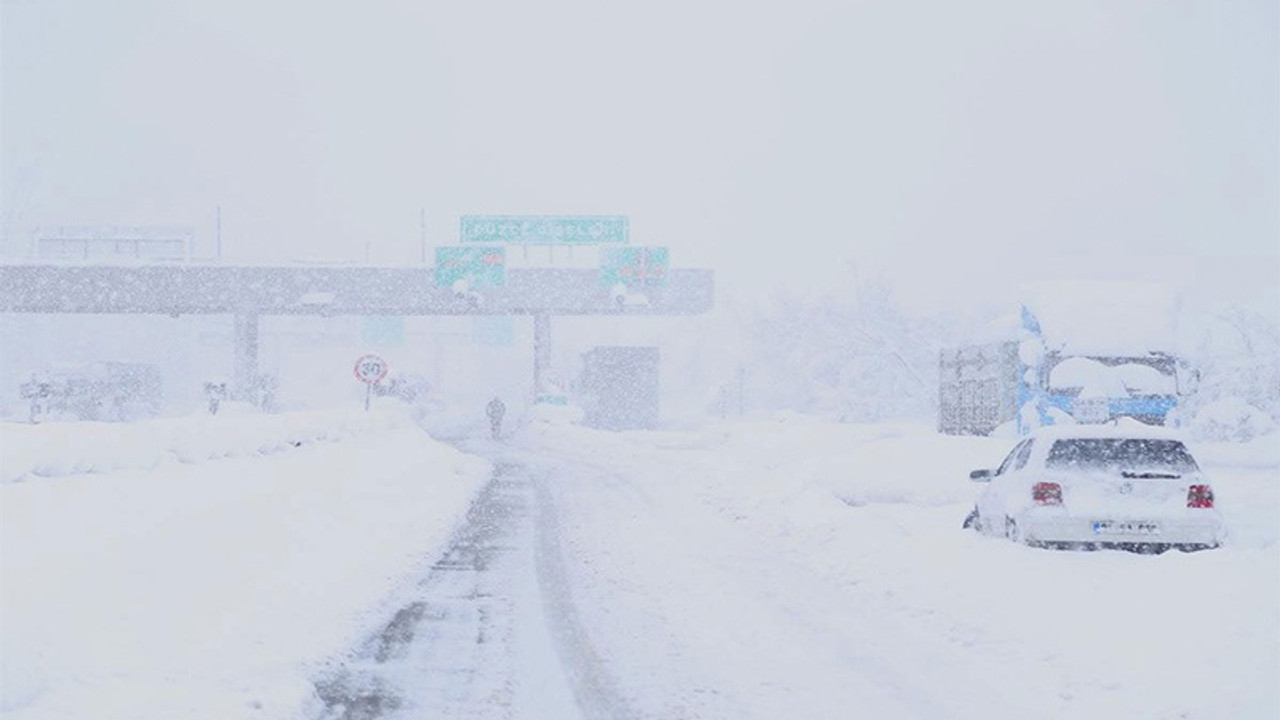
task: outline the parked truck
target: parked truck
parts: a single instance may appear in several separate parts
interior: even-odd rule
[[[1176,304],[1165,289],[1149,286],[1125,287],[1129,292],[1119,292],[1116,287],[1092,284],[1086,289],[1075,287],[1072,293],[1056,293],[1057,303],[1023,304],[1008,339],[973,343],[941,351],[939,362],[939,431],[946,434],[988,435],[1003,426],[1015,428],[1020,436],[1037,427],[1067,422],[1099,423],[1126,416],[1151,425],[1177,425],[1180,401],[1193,390],[1198,376],[1176,352]],[[1054,318],[1042,324],[1041,314]]]
[[[610,430],[651,429],[658,427],[660,411],[659,390],[659,351],[657,347],[635,346],[605,346],[594,348],[583,355],[583,369],[578,384],[584,416],[583,421],[586,426]]]

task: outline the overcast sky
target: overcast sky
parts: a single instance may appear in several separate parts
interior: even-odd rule
[[[867,2],[675,2],[385,1],[345,2],[1,0],[4,252],[24,254],[34,225],[178,224],[196,227],[204,253],[212,253],[215,207],[221,206],[227,260],[363,259],[368,241],[375,263],[417,263],[420,251],[419,212],[425,207],[430,244],[457,243],[458,215],[476,213],[630,215],[633,243],[671,246],[673,265],[713,267],[734,293],[783,287],[837,291],[853,277],[884,278],[905,301],[937,309],[961,296],[1004,300],[1013,280],[1115,276],[1173,280],[1194,297],[1273,299],[1280,280],[1280,11],[1268,0],[1142,0]]]

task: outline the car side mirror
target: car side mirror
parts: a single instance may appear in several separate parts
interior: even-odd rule
[[[992,471],[988,469],[978,469],[980,470],[975,470],[970,473],[970,479],[975,482],[989,482],[992,477]]]

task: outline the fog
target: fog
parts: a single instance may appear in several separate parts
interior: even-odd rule
[[[436,246],[456,244],[462,214],[620,214],[630,217],[632,244],[669,246],[673,266],[715,269],[718,306],[712,317],[601,323],[585,319],[557,322],[558,362],[569,366],[584,347],[611,342],[659,343],[713,392],[759,349],[746,340],[753,315],[792,301],[807,318],[819,309],[858,308],[869,292],[884,297],[895,314],[948,330],[920,352],[1015,309],[1028,283],[1050,280],[1143,280],[1173,285],[1203,340],[1224,314],[1244,313],[1274,327],[1280,312],[1280,49],[1275,2],[1123,3],[1101,0],[1048,5],[996,0],[973,2],[632,3],[606,6],[584,2],[186,3],[4,0],[2,20],[2,245],[5,258],[26,258],[37,227],[138,225],[190,227],[196,258],[248,264],[307,262],[419,266]],[[468,323],[420,320],[420,333],[466,335]],[[201,357],[199,375],[226,372],[221,363]],[[36,355],[67,354],[52,335]],[[9,318],[7,328],[28,328],[35,318]],[[498,374],[528,365],[522,354]]]
[[[1280,0],[621,0],[0,0],[0,718],[573,718],[1274,719],[1280,716],[1280,128]]]

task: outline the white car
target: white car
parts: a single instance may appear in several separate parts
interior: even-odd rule
[[[1043,428],[1018,443],[996,470],[974,470],[970,479],[987,484],[964,525],[990,535],[1003,536],[1032,546],[1091,549],[1114,548],[1157,553],[1175,547],[1185,551],[1213,548],[1221,545],[1227,531],[1214,503],[1213,490],[1184,444],[1167,429],[1133,423],[1121,425],[1074,425]]]

